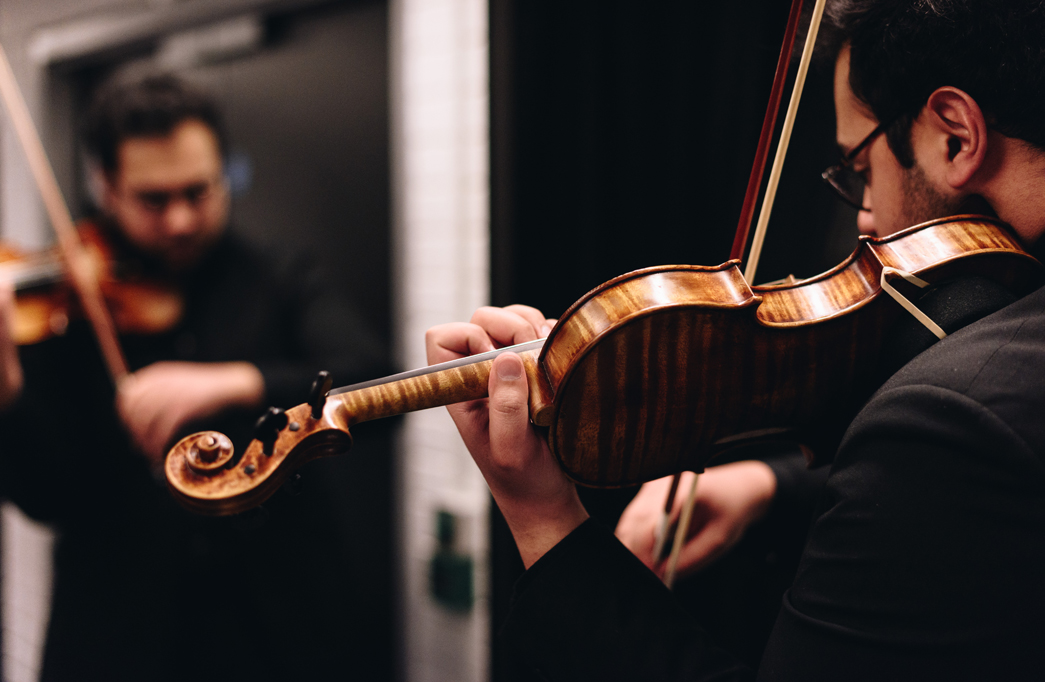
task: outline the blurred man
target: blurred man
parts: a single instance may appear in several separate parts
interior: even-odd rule
[[[264,405],[289,406],[303,402],[316,371],[326,369],[344,383],[386,372],[385,356],[376,340],[314,262],[302,258],[289,267],[270,260],[228,230],[229,192],[223,173],[224,131],[212,100],[172,77],[155,77],[103,90],[90,111],[84,140],[101,173],[103,213],[96,225],[115,247],[121,272],[174,285],[184,299],[184,315],[171,329],[150,336],[124,334],[121,340],[133,373],[113,389],[86,324],[74,323],[65,335],[23,349],[25,390],[2,418],[4,476],[9,495],[30,515],[56,524],[55,583],[42,680],[316,679],[343,669],[356,641],[366,643],[365,626],[352,620],[354,588],[345,580],[351,564],[337,545],[336,526],[322,495],[314,491],[283,502],[264,524],[254,528],[219,518],[200,518],[178,508],[155,473],[171,441],[203,422],[229,434],[239,448],[246,447],[253,419]]]
[[[872,397],[852,422],[836,456],[797,576],[784,602],[757,676],[767,680],[1017,680],[1045,678],[1039,650],[1045,635],[1045,542],[1045,379],[1045,287],[1012,302],[1000,292],[980,317],[913,358]],[[846,156],[833,173],[852,176],[837,188],[861,207],[860,230],[883,237],[929,219],[975,210],[998,215],[1040,259],[1045,247],[1045,53],[1039,47],[1045,28],[1045,6],[1039,0],[1001,3],[966,0],[838,0],[831,11],[840,39],[835,78],[836,137]],[[648,570],[609,533],[593,524],[527,416],[527,384],[520,359],[505,353],[494,361],[489,400],[456,406],[450,411],[509,525],[528,571],[519,583],[505,630],[522,679],[675,680],[748,679],[753,673],[714,647]],[[428,335],[429,360],[436,362],[537,338],[547,333],[547,322],[537,310],[519,307],[478,310],[471,323],[437,326]],[[727,527],[743,527],[779,493],[772,472],[757,468],[745,481],[728,480]],[[948,290],[961,299],[961,277]],[[719,489],[720,476],[706,482]]]

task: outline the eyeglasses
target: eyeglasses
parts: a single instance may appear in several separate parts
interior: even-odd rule
[[[846,203],[861,211],[869,211],[862,204],[866,182],[862,173],[853,170],[851,166],[854,159],[881,134],[886,131],[893,121],[889,121],[879,125],[855,147],[842,157],[840,163],[827,168],[822,174],[822,178],[838,195]]]
[[[139,207],[147,212],[159,215],[164,214],[172,203],[178,200],[183,200],[194,210],[223,190],[224,186],[222,180],[212,180],[192,184],[175,191],[144,191],[132,193],[133,198]]]

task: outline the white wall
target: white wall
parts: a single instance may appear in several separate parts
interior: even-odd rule
[[[393,181],[398,357],[405,368],[425,365],[423,331],[438,323],[468,320],[475,308],[486,303],[489,297],[488,40],[486,0],[393,0],[390,15]],[[399,470],[404,678],[412,682],[469,682],[489,679],[488,490],[443,408],[410,415],[404,429]],[[435,515],[442,508],[458,516],[458,549],[475,558],[477,601],[470,614],[454,614],[437,605],[428,594],[428,567],[436,546]]]

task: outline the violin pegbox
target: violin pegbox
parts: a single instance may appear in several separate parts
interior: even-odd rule
[[[311,387],[308,402],[311,408],[311,416],[315,419],[319,419],[322,413],[328,394],[332,387],[332,377],[328,371],[320,371],[318,374]]]
[[[278,438],[281,431],[289,425],[290,421],[286,413],[281,408],[271,407],[257,420],[254,429],[254,438],[261,443],[264,454],[269,455],[273,454],[275,442]]]
[[[208,515],[225,515],[236,514],[257,506],[274,493],[301,465],[319,457],[343,454],[350,449],[352,442],[348,429],[347,415],[341,400],[324,400],[324,405],[317,418],[313,417],[313,406],[306,403],[284,411],[271,407],[257,424],[256,436],[240,457],[236,454],[230,440],[223,434],[211,431],[192,434],[179,441],[169,453],[164,466],[169,490],[182,505],[195,512]]]

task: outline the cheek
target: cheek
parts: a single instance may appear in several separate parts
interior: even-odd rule
[[[213,234],[222,231],[228,219],[228,203],[218,203],[210,207],[203,212],[203,231],[209,234]]]
[[[139,246],[147,246],[152,242],[155,231],[151,221],[134,210],[117,210],[113,213],[120,230],[129,241]]]

